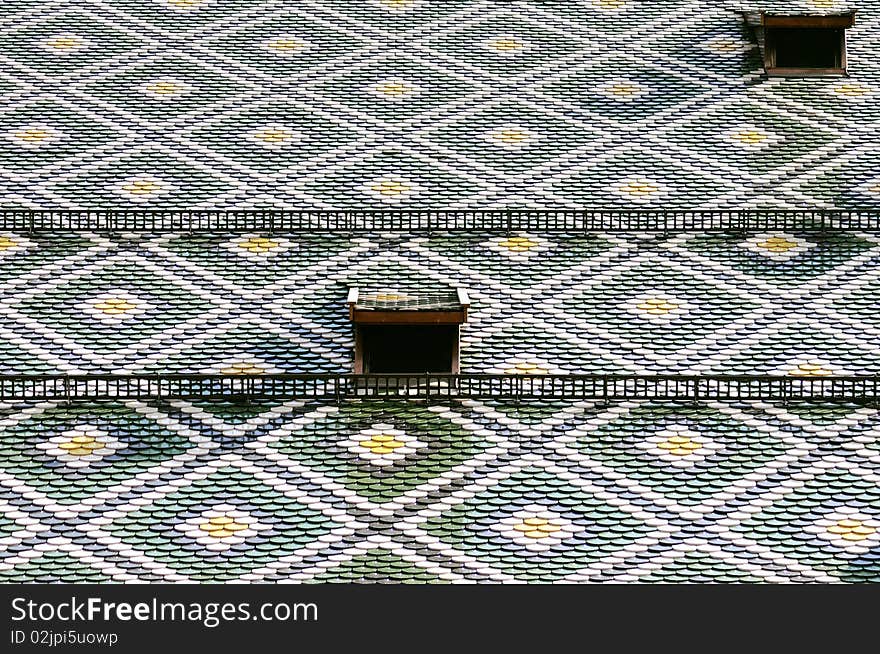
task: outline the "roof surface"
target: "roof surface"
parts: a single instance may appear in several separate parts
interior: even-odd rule
[[[833,0],[764,3],[612,0],[497,2],[402,0],[305,0],[295,3],[248,0],[11,0],[0,5],[0,208],[348,209],[439,208],[880,208],[880,0],[864,0],[849,36],[849,78],[767,80],[741,10],[836,12],[850,6]],[[876,406],[838,403],[629,402],[372,399],[234,404],[203,400],[0,404],[0,581],[659,581],[880,582],[880,431]],[[462,371],[526,375],[546,373],[752,373],[813,376],[880,373],[876,234],[854,232],[646,233],[523,232],[314,234],[316,233],[0,233],[0,373],[349,372],[353,343],[346,302],[349,287],[399,294],[465,288],[471,301],[461,349]]]
[[[851,233],[724,233],[680,235],[476,232],[449,234],[254,234],[4,235],[0,275],[5,297],[0,301],[0,373],[314,373],[344,373],[352,370],[354,342],[347,301],[349,287],[384,289],[415,297],[437,288],[466,288],[471,302],[468,320],[462,327],[461,370],[466,373],[506,372],[854,375],[880,372],[880,325],[877,308],[880,241],[876,235]]]
[[[0,579],[7,581],[238,581],[498,582],[507,581],[880,582],[880,434],[877,409],[844,405],[693,403],[527,403],[516,406],[471,402],[440,405],[387,401],[326,404],[241,405],[173,403],[22,405],[2,408],[0,443]]]
[[[880,207],[880,56],[878,0],[864,0],[849,36],[849,79],[765,79],[758,50],[739,10],[839,11],[849,4],[825,0],[801,2],[725,2],[598,0],[499,3],[449,0],[307,0],[291,3],[244,0],[69,0],[49,3],[13,0],[0,9],[0,135],[0,185],[4,207],[340,208],[441,207],[853,207]]]

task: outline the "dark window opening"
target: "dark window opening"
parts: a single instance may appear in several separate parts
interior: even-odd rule
[[[770,68],[799,69],[842,69],[844,65],[844,29],[808,28],[774,28],[767,31],[767,46],[770,57]]]
[[[404,374],[423,373],[451,373],[458,364],[455,360],[458,340],[458,325],[359,325],[362,342],[364,373]]]

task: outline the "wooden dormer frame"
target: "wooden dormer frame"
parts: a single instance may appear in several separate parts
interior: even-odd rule
[[[467,321],[470,302],[466,289],[456,288],[457,308],[448,310],[417,310],[395,309],[383,310],[358,308],[359,290],[356,286],[349,289],[346,301],[348,308],[349,318],[354,326],[355,346],[353,373],[364,374],[364,338],[362,325],[446,325],[455,327],[455,336],[451,355],[451,373],[460,373],[460,325]]]
[[[764,66],[767,75],[771,77],[806,77],[847,76],[846,41],[846,30],[854,24],[856,11],[843,14],[825,15],[802,15],[776,14],[761,12],[760,21],[764,37]],[[812,68],[780,67],[776,65],[776,50],[774,42],[774,29],[792,29],[793,28],[832,30],[839,34],[840,66],[829,68]]]

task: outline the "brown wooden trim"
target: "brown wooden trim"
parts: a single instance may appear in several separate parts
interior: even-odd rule
[[[359,324],[460,324],[466,321],[466,311],[411,311],[399,310],[385,311],[352,309],[352,321]]]
[[[455,336],[451,356],[451,371],[454,375],[460,373],[460,359],[459,355],[460,343],[460,326],[456,325],[455,332]]]
[[[784,15],[762,14],[762,24],[768,28],[848,28],[854,25],[855,13],[843,15],[828,15],[824,16],[798,15]]]
[[[364,374],[364,358],[363,335],[359,325],[355,324],[354,326],[355,336],[355,348],[353,366],[353,372],[356,374]]]
[[[846,76],[847,72],[845,68],[825,68],[821,69],[815,68],[767,68],[766,72],[769,77],[816,77],[839,76]]]

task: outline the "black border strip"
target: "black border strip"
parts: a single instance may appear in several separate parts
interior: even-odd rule
[[[55,210],[0,210],[0,229],[11,231],[182,232],[252,231],[313,232],[435,231],[451,232],[531,230],[549,232],[623,232],[630,231],[653,232],[759,231],[772,230],[824,231],[829,230],[880,231],[880,210],[832,210],[812,209],[790,210],[623,210],[598,208],[586,210],[549,209],[545,210],[344,210],[330,211],[308,210],[151,210],[129,209]]]
[[[219,400],[280,399],[312,399],[335,400],[361,398],[449,398],[620,400],[766,400],[782,401],[815,400],[846,402],[877,401],[880,397],[880,375],[860,376],[794,377],[766,375],[551,375],[425,374],[417,375],[297,374],[232,375],[213,374],[133,374],[125,375],[0,375],[0,401],[44,401],[156,399],[188,399],[203,398]]]

